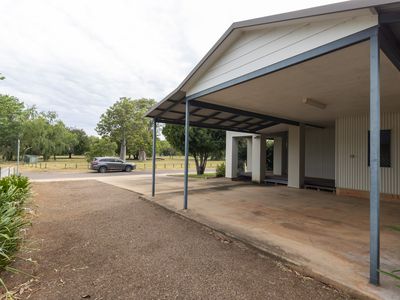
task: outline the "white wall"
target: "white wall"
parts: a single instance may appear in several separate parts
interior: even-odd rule
[[[273,174],[276,175],[282,175],[282,169],[283,149],[283,141],[282,137],[276,137],[274,138],[273,155]]]
[[[253,136],[252,134],[227,131],[226,134],[226,141],[225,164],[225,176],[228,178],[236,178],[238,174],[238,149],[237,138],[249,138],[251,142]]]
[[[305,137],[305,176],[308,177],[330,179],[335,179],[335,127],[330,127],[322,129],[317,128],[307,127]]]
[[[369,191],[368,144],[369,116],[366,114],[355,116],[343,117],[336,120],[336,184],[338,188],[361,190]],[[389,194],[400,194],[400,112],[394,112],[390,113],[383,113],[381,117],[381,129],[391,129],[391,168],[381,168],[381,192]]]
[[[211,65],[187,91],[187,97],[195,93],[270,65],[326,44],[352,34],[374,26],[378,24],[377,16],[372,14],[370,10],[364,9],[355,11],[334,14],[326,16],[310,18],[307,20],[270,24],[262,29],[245,31],[231,47],[227,49],[215,63]]]
[[[305,126],[303,125],[298,126],[290,125],[288,127],[288,187],[300,188],[304,186],[305,168]]]

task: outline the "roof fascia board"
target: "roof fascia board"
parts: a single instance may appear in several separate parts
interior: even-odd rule
[[[194,68],[179,85],[174,91],[154,106],[147,112],[146,116],[149,116],[155,109],[158,106],[172,97],[181,93],[184,86],[203,65],[216,50],[227,38],[234,30],[239,28],[259,25],[269,23],[280,22],[293,19],[297,19],[315,16],[354,10],[365,8],[374,8],[376,7],[399,2],[398,0],[354,0],[352,1],[348,1],[337,3],[291,12],[270,16],[237,22],[233,23],[224,33]]]
[[[341,49],[361,42],[369,39],[371,34],[376,27],[376,26],[370,28],[348,36],[316,48],[292,57],[271,65],[249,73],[204,90],[193,94],[186,97],[187,100],[191,100],[200,98],[210,94],[248,81],[289,67],[318,57]]]
[[[273,23],[291,20],[300,19],[336,13],[341,12],[357,10],[374,7],[381,6],[389,4],[398,3],[398,0],[354,0],[352,1],[348,1],[330,4],[286,13],[269,16],[242,21],[234,23],[233,24],[235,28],[247,27],[254,26],[262,24]]]

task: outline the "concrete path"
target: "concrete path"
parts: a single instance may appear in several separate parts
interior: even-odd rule
[[[400,293],[395,281],[386,276],[382,276],[382,286],[378,288],[368,284],[369,268],[369,206],[367,200],[348,197],[337,196],[332,193],[292,189],[282,186],[270,187],[222,179],[213,179],[205,180],[193,179],[189,180],[189,210],[185,212],[181,210],[183,206],[183,178],[168,176],[157,176],[156,193],[155,199],[149,197],[151,190],[151,178],[141,178],[133,181],[131,178],[105,179],[101,181],[141,193],[150,200],[193,219],[236,237],[270,253],[274,254],[302,267],[304,272],[343,288],[348,288],[361,295],[386,299],[400,299]],[[382,202],[381,212],[382,216],[381,231],[381,267],[386,270],[392,270],[400,267],[400,235],[389,229],[389,225],[399,224],[400,203]]]
[[[17,296],[23,299],[193,299],[344,299],[348,296],[308,277],[302,276],[284,264],[251,248],[149,202],[140,200],[135,193],[95,181],[78,181],[34,183],[35,201],[37,215],[29,232],[30,248],[21,251],[20,255],[38,263],[34,264],[18,260],[14,267],[37,276],[38,281],[31,281],[21,274],[5,277],[6,284],[23,293]]]

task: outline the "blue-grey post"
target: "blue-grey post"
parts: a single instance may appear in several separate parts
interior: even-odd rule
[[[379,219],[380,211],[380,57],[379,34],[379,28],[377,28],[371,36],[370,41],[370,284],[379,285],[380,252],[380,223]]]
[[[188,205],[188,166],[189,160],[188,162],[189,152],[189,111],[190,107],[189,100],[186,99],[185,114],[185,159],[184,180],[184,209],[187,209]]]
[[[152,161],[152,197],[156,196],[155,195],[155,183],[156,165],[156,147],[157,129],[157,120],[158,119],[154,118],[153,125],[153,134]]]
[[[17,175],[20,175],[19,172],[20,155],[20,140],[18,137],[17,146],[17,172],[16,170]]]

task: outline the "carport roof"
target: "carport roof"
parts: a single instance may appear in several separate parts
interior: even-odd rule
[[[235,31],[268,24],[281,22],[342,12],[369,8],[381,14],[391,17],[399,18],[400,2],[391,0],[353,0],[307,9],[233,23],[202,59],[175,90],[149,110],[147,117],[156,118],[159,122],[179,124],[184,124],[185,116],[185,102],[186,92],[188,85],[195,81],[199,73],[203,72],[207,68],[209,63],[222,47],[231,37]],[[299,122],[276,117],[214,104],[191,100],[190,123],[193,126],[205,127],[235,131],[254,133],[279,123],[297,125]],[[400,40],[400,25],[397,23],[386,25],[390,27],[393,37],[396,41]]]

